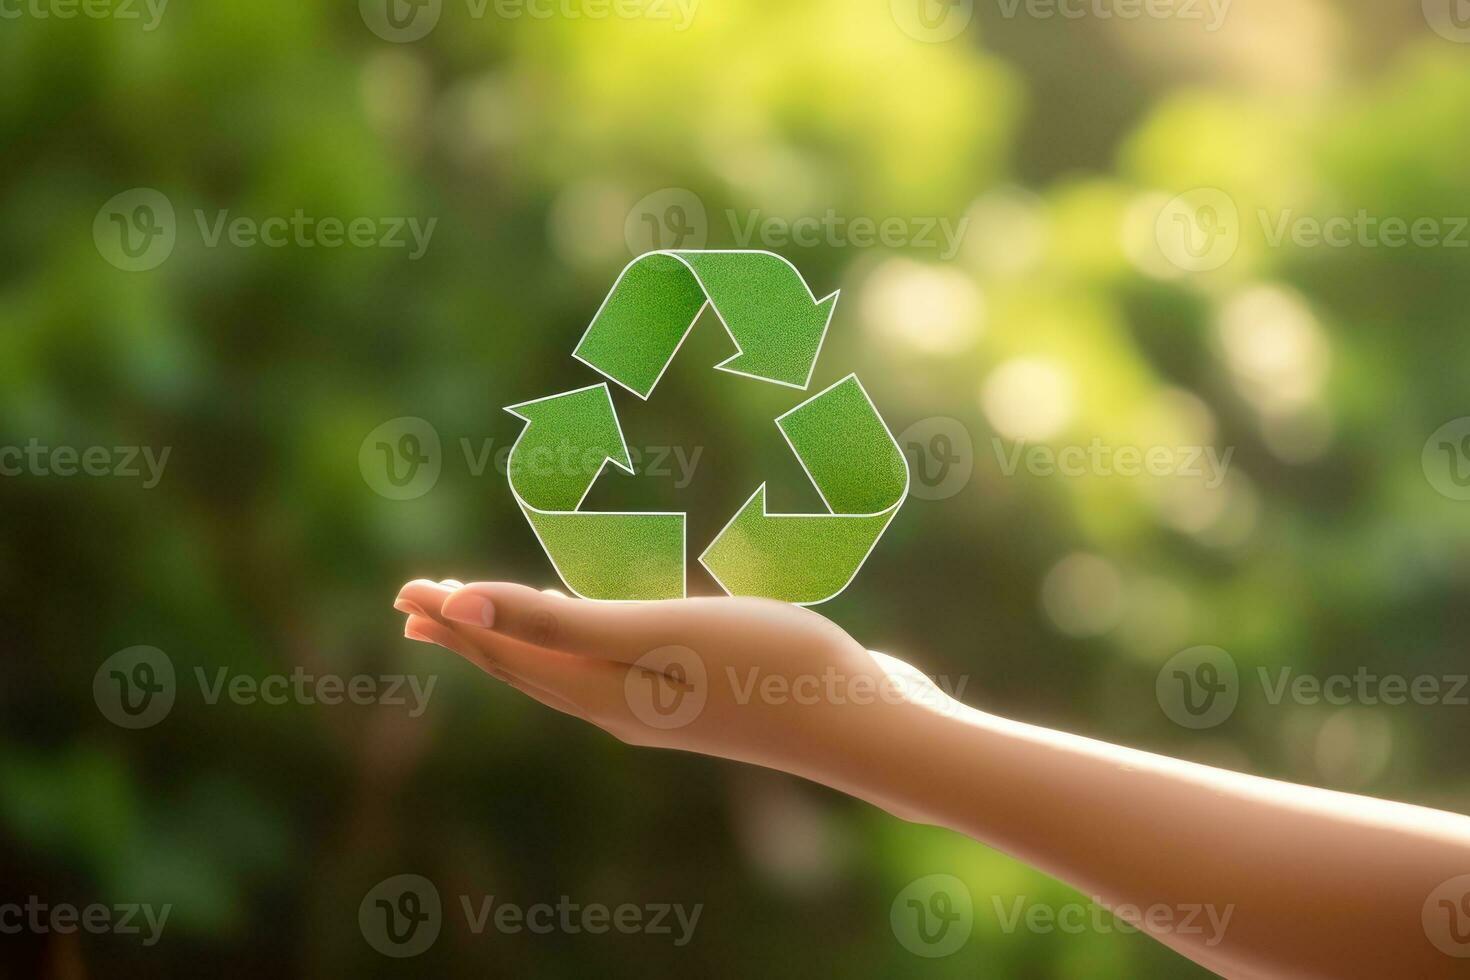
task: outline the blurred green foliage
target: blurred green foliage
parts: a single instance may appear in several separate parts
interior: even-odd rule
[[[896,432],[933,415],[957,418],[971,435],[975,475],[952,497],[910,500],[851,590],[822,610],[864,642],[966,683],[965,700],[1010,716],[1255,773],[1470,810],[1464,707],[1271,705],[1248,693],[1229,723],[1202,733],[1173,726],[1154,699],[1158,667],[1186,646],[1219,645],[1243,670],[1463,674],[1470,510],[1434,489],[1420,460],[1428,436],[1467,409],[1469,252],[1451,247],[1316,247],[1271,238],[1280,215],[1434,218],[1470,215],[1470,50],[1429,31],[1415,5],[1238,0],[1218,33],[1196,23],[1015,18],[982,4],[965,33],[939,44],[905,34],[887,2],[700,0],[687,31],[654,19],[507,18],[448,1],[436,30],[413,44],[375,36],[353,3],[219,0],[168,7],[155,31],[119,19],[6,18],[0,33],[0,445],[171,447],[163,479],[0,477],[7,667],[0,695],[0,899],[172,903],[168,932],[154,948],[125,936],[0,936],[0,975],[392,974],[510,975],[1197,976],[1202,972],[1138,935],[1004,933],[990,900],[1066,903],[1080,896],[1002,855],[939,830],[908,826],[817,788],[703,759],[636,751],[495,686],[446,654],[403,641],[391,599],[413,576],[553,580],[496,467],[473,460],[510,445],[518,425],[501,407],[596,380],[569,352],[642,234],[676,231],[665,201],[697,202],[711,247],[735,247],[751,222],[807,217],[968,224],[952,256],[923,242],[776,244],[820,294],[844,289],[815,384],[858,371]],[[706,542],[762,479],[781,510],[817,504],[770,420],[800,397],[708,370],[730,352],[722,333],[702,323],[647,406],[619,400],[630,444],[700,451],[690,480],[606,477],[589,503],[690,510],[690,542]],[[458,894],[536,901],[705,903],[695,942],[682,949],[653,936],[471,935],[459,921],[421,959],[399,962],[375,954],[358,931],[357,904],[377,880],[408,871],[434,879],[455,920]],[[319,674],[435,674],[430,708],[207,703],[194,671],[267,676],[301,667]],[[1206,446],[1233,454],[1223,482],[1004,472],[1016,447],[1085,445]],[[228,215],[436,220],[422,259],[398,249],[210,245],[207,226]],[[976,897],[976,933],[959,955],[928,962],[903,950],[888,926],[888,903],[914,877],[955,873]],[[129,732],[98,711],[91,680],[109,654],[142,643],[165,650],[179,675],[178,702],[162,724]],[[1222,267],[1191,272],[1170,264],[1155,232],[1162,202],[1197,188],[1219,188],[1239,210],[1239,249]],[[92,230],[104,202],[137,186],[161,191],[177,213],[177,245],[158,268],[127,273],[108,261]],[[421,497],[389,500],[358,463],[368,433],[405,415],[427,420],[442,440],[440,480]]]

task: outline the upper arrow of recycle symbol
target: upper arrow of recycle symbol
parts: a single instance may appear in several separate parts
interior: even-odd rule
[[[839,296],[839,290],[818,301],[794,266],[783,257],[765,251],[659,251],[644,254],[625,267],[572,355],[642,398],[647,400],[706,305],[711,306],[738,349],[715,369],[804,390],[808,385]]]

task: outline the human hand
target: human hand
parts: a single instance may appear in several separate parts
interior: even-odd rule
[[[514,584],[416,580],[403,587],[394,607],[408,615],[405,636],[449,648],[498,679],[550,707],[585,720],[629,744],[686,750],[791,772],[856,795],[897,813],[904,807],[892,790],[896,768],[910,764],[896,749],[901,739],[929,719],[951,714],[958,706],[917,669],[891,656],[865,649],[835,624],[808,609],[769,600],[741,598],[697,598],[633,604],[597,603]]]
[[[901,818],[944,826],[991,845],[1094,897],[1094,902],[1222,976],[1463,976],[1427,924],[1441,908],[1424,904],[1459,881],[1453,870],[1470,866],[1470,819],[1460,815],[1252,777],[1020,723],[964,708],[903,661],[867,650],[832,623],[810,610],[766,600],[716,598],[625,604],[595,603],[508,583],[417,582],[404,586],[394,607],[408,614],[407,636],[445,646],[538,701],[588,721],[630,744],[682,749],[788,771],[874,803]],[[1197,919],[1203,909],[1215,925],[1206,930]],[[1327,910],[1304,918],[1300,909]]]

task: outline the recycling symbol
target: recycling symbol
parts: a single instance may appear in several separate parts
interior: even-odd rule
[[[774,419],[826,506],[825,513],[784,514],[767,511],[765,483],[759,486],[698,559],[729,595],[767,597],[807,606],[833,599],[850,584],[908,495],[908,462],[856,375],[849,375]],[[572,355],[641,399],[647,400],[706,306],[712,308],[738,350],[715,369],[806,391],[838,299],[838,291],[818,301],[792,263],[771,252],[662,250],[641,255],[624,268]],[[598,600],[653,600],[685,596],[686,513],[582,511],[581,505],[608,462],[631,475],[635,472],[607,382],[509,406],[506,410],[527,423],[509,453],[507,472],[511,490],[562,581],[577,596]]]

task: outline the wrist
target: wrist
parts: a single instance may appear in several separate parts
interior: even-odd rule
[[[943,693],[925,679],[926,688],[910,686],[905,697],[873,704],[870,711],[850,713],[841,729],[839,743],[830,749],[825,778],[819,781],[871,803],[906,821],[951,826],[956,785],[972,777],[964,771],[976,763],[977,741],[983,738],[983,714]]]

